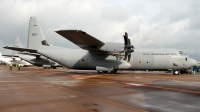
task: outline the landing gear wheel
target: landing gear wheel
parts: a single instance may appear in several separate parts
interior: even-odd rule
[[[113,73],[116,73],[118,71],[115,69],[114,68]]]
[[[178,70],[174,70],[173,73],[173,75],[179,75],[179,71]]]
[[[112,74],[114,74],[118,71],[115,69],[111,71],[110,74],[114,73]]]
[[[108,73],[108,71],[103,71],[103,73]]]
[[[183,74],[185,72],[181,70],[180,69],[180,74]]]

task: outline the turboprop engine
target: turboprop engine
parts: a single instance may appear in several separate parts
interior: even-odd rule
[[[122,53],[120,52],[124,52],[125,45],[123,43],[111,42],[106,42],[104,45],[99,48],[100,50],[105,51],[116,53],[118,52]]]
[[[131,45],[131,42],[129,38],[128,39],[128,35],[125,31],[124,39],[124,43],[112,42],[106,42],[104,45],[99,47],[98,49],[102,51],[108,52],[112,52],[114,54],[119,54],[119,55],[124,57],[123,60],[129,62],[131,57],[131,53],[134,52],[134,47],[135,46]]]

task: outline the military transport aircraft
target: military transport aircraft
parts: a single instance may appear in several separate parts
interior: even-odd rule
[[[15,56],[9,57],[2,55],[0,51],[0,61],[1,61],[7,64],[8,66],[11,62],[13,65],[16,65],[20,63],[22,65],[20,66],[25,66],[26,67],[31,65],[31,64],[23,60],[22,60],[19,58]]]
[[[82,48],[84,50],[78,49],[72,49],[54,46],[48,46],[41,44],[45,42],[43,33],[35,17],[31,17],[29,27],[29,45],[38,45],[34,48],[25,48],[9,47],[7,46],[3,48],[14,50],[32,53],[38,53],[63,65],[69,68],[76,69],[92,70],[96,70],[100,73],[101,72],[106,72],[115,73],[119,70],[174,70],[173,74],[178,74],[182,70],[187,69],[197,64],[197,61],[191,58],[187,55],[181,51],[176,53],[166,52],[155,53],[153,52],[148,52],[140,53],[134,52],[134,48],[130,40],[127,33],[125,33],[124,38],[124,43],[110,42],[105,43],[97,39],[83,31],[79,30],[60,30],[55,32]]]

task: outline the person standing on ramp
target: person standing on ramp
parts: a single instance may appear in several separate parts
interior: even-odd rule
[[[21,67],[20,63],[17,65],[18,69],[19,71],[20,69],[20,65]]]
[[[10,65],[10,70],[12,70],[12,63],[10,63],[10,64],[9,67]]]

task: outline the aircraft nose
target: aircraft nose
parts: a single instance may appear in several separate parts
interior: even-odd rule
[[[197,61],[195,59],[191,59],[190,64],[191,67],[195,66],[196,64],[197,66]]]

